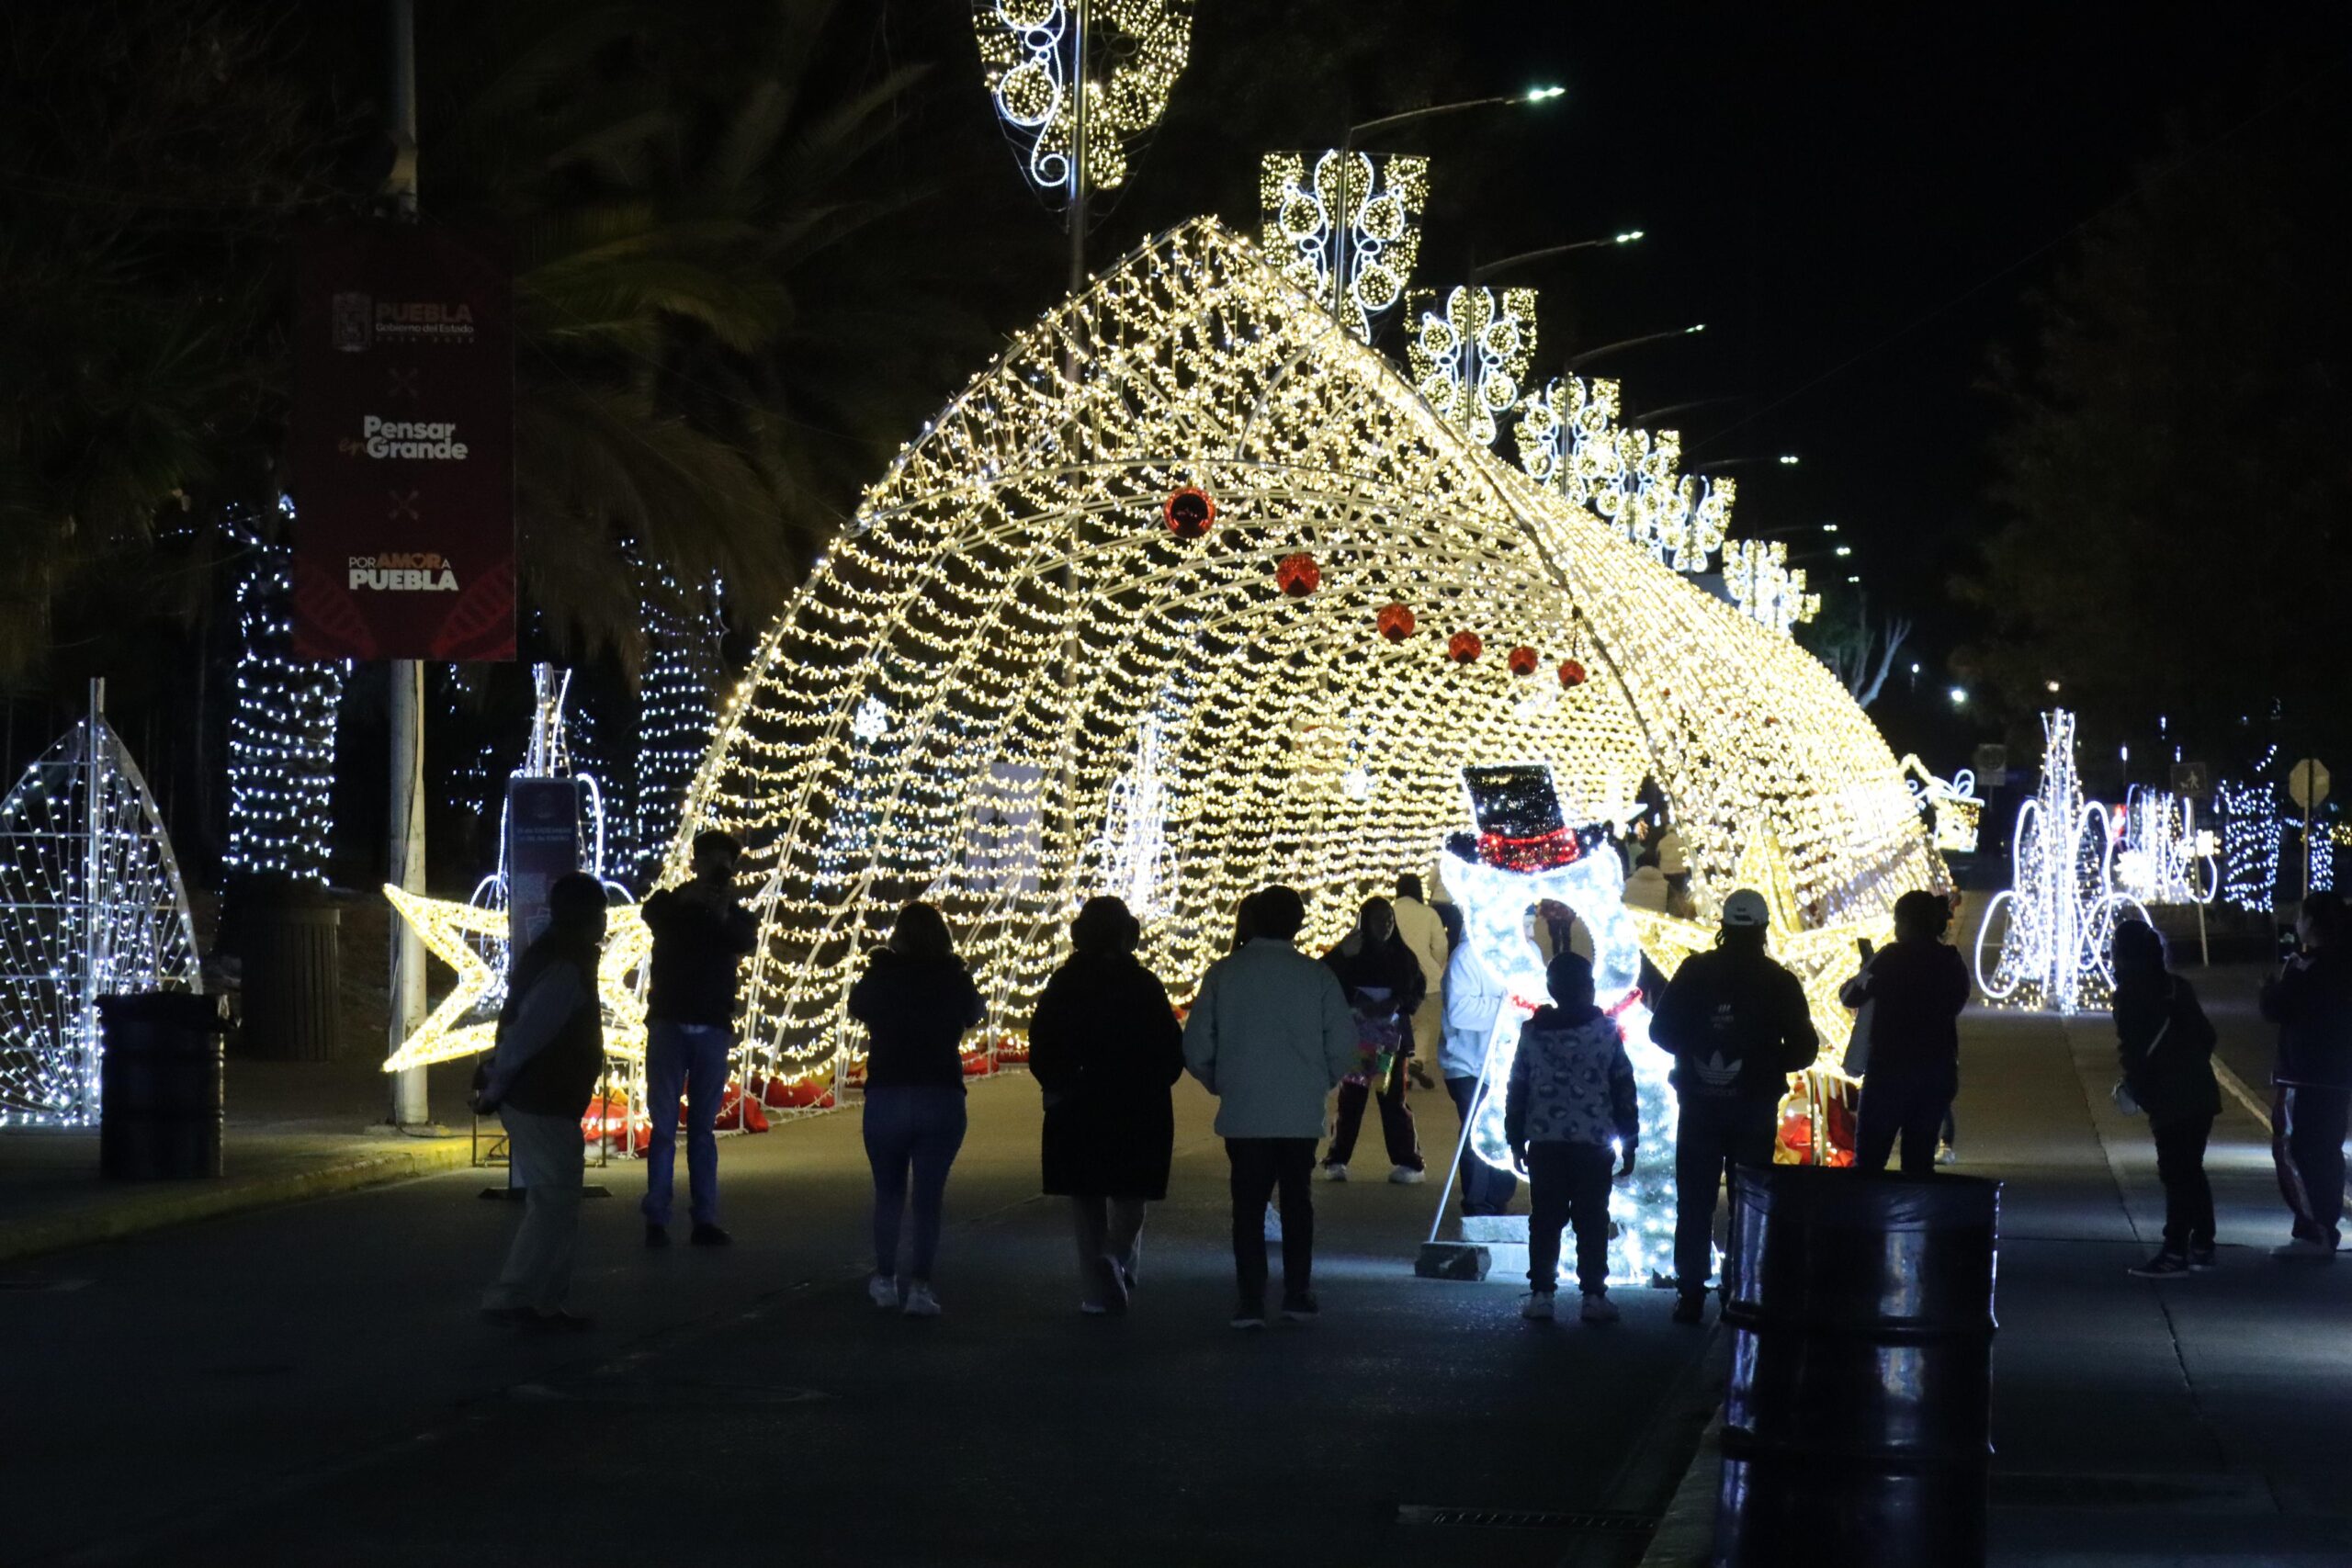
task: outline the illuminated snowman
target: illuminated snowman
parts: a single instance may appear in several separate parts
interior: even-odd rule
[[[1464,945],[1507,996],[1489,1040],[1469,1142],[1475,1156],[1502,1171],[1514,1168],[1505,1134],[1506,1093],[1521,1023],[1548,998],[1544,956],[1527,930],[1530,908],[1551,899],[1571,908],[1591,941],[1596,1003],[1620,1023],[1636,1081],[1641,1133],[1635,1176],[1612,1189],[1611,1212],[1621,1231],[1611,1250],[1611,1280],[1642,1284],[1670,1270],[1674,1207],[1672,1179],[1676,1107],[1668,1081],[1672,1059],[1648,1040],[1649,1008],[1639,991],[1642,954],[1633,923],[1623,908],[1623,862],[1596,829],[1578,833],[1564,827],[1546,767],[1515,765],[1464,770],[1480,833],[1456,836],[1441,857],[1441,878],[1464,916]]]

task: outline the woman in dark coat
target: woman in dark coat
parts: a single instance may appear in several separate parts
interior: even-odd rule
[[[2111,1004],[2122,1076],[2119,1103],[2128,1099],[2148,1114],[2166,1201],[2162,1249],[2152,1258],[2129,1271],[2143,1278],[2168,1278],[2215,1267],[2215,1220],[2211,1187],[2202,1163],[2205,1150],[2221,1103],[2211,1059],[2216,1037],[2188,980],[2168,971],[2162,937],[2137,919],[2118,921],[2112,941],[2116,985]]]
[[[1093,1314],[1124,1313],[1136,1280],[1146,1202],[1165,1198],[1172,1152],[1173,1122],[1170,1087],[1183,1070],[1182,1034],[1162,984],[1134,954],[1140,926],[1121,901],[1111,897],[1089,899],[1072,924],[1073,954],[1050,978],[1038,1002],[1030,1033],[1030,1069],[1044,1093],[1043,1190],[1071,1199],[1083,1290],[1081,1310]]]

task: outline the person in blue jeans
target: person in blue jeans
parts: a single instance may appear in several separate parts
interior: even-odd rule
[[[848,999],[848,1013],[868,1030],[863,1136],[875,1186],[873,1229],[876,1267],[868,1283],[869,1297],[879,1309],[928,1318],[941,1313],[933,1280],[947,1178],[967,1128],[960,1041],[984,1017],[983,998],[954,948],[946,924],[935,906],[915,901],[900,910],[887,945],[874,952]],[[910,1201],[914,1226],[905,1271],[899,1269],[900,1232]]]
[[[649,1247],[667,1246],[673,1208],[675,1152],[682,1087],[686,1099],[692,1244],[722,1247],[732,1239],[718,1222],[718,1154],[714,1122],[724,1093],[734,1034],[738,968],[757,943],[756,924],[734,896],[734,876],[742,848],[731,835],[716,829],[698,833],[692,843],[692,879],[647,897],[640,913],[653,938],[648,1010],[647,1110],[650,1126],[647,1165],[648,1189],[640,1205]]]

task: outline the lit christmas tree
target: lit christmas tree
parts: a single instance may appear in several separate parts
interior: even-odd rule
[[[291,657],[291,578],[288,549],[233,520],[227,526],[247,553],[236,593],[241,644],[236,673],[237,698],[229,730],[229,844],[224,862],[229,873],[274,874],[324,884],[329,860],[337,716],[345,671],[342,662],[300,660]],[[290,521],[291,505],[280,503]]]
[[[629,846],[641,874],[655,875],[677,829],[687,789],[709,743],[717,711],[717,693],[724,673],[718,591],[688,592],[657,570],[642,599],[649,653],[641,690],[632,810],[628,815]]]

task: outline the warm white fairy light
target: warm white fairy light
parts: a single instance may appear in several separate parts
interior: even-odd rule
[[[458,983],[382,1066],[389,1073],[477,1055],[492,1047],[506,975],[487,954],[504,952],[507,912],[469,902],[425,897],[387,884],[382,890],[400,918],[414,931],[426,949],[454,970]],[[619,904],[607,908],[607,929],[595,982],[601,1007],[605,1054],[635,1067],[643,1062],[646,1041],[642,970],[650,953],[651,937],[636,905]]]
[[[330,856],[337,718],[345,671],[343,661],[301,660],[290,657],[292,581],[289,550],[240,525],[230,532],[246,552],[236,592],[240,639],[235,705],[230,719],[227,761],[229,842],[222,860],[227,872],[277,874],[323,884]]]
[[[1614,525],[1627,538],[1679,571],[1695,574],[1709,570],[1713,554],[1724,547],[1736,494],[1736,481],[1682,474],[1680,434],[1619,426],[1622,391],[1615,380],[1566,376],[1528,393],[1514,435],[1521,467],[1536,480]]]
[[[1428,197],[1428,160],[1417,155],[1324,152],[1311,154],[1297,152],[1267,153],[1262,160],[1261,187],[1261,243],[1307,294],[1329,304],[1334,299],[1333,273],[1344,269],[1343,286],[1337,294],[1338,314],[1359,337],[1368,341],[1383,317],[1401,301],[1418,259],[1422,210]]]
[[[1522,287],[1494,290],[1476,286],[1455,288],[1446,294],[1442,310],[1436,309],[1433,293],[1418,313],[1418,323],[1408,350],[1411,372],[1419,393],[1441,416],[1460,427],[1482,446],[1491,446],[1498,435],[1498,420],[1520,403],[1536,341],[1536,290]]]
[[[96,1003],[100,996],[163,990],[201,991],[200,967],[189,909],[174,853],[144,782],[116,732],[95,712],[30,766],[0,805],[0,1125],[86,1125],[99,1119],[101,1041]]]
[[[2003,1005],[2069,1014],[2105,1006],[2113,985],[2111,942],[2115,921],[2125,914],[2145,919],[2144,909],[2115,886],[2114,835],[2104,807],[2085,800],[2075,765],[2074,715],[2060,708],[2042,715],[2045,748],[2040,791],[2020,808],[2013,842],[2013,880],[1988,906],[1975,948],[1977,981],[1988,1000]],[[1985,958],[1995,931],[2001,932],[1996,961],[1988,968]]]
[[[1909,787],[1916,806],[1924,817],[1932,817],[1934,847],[1941,853],[1973,853],[1977,850],[1984,800],[1976,795],[1973,770],[1961,769],[1948,781],[1930,773],[1916,754],[1906,754],[1899,764],[1909,777]]]
[[[974,20],[985,77],[1000,118],[1017,146],[1031,181],[1048,197],[1067,198],[1071,183],[1077,99],[1070,83],[1084,74],[1085,182],[1090,191],[1115,191],[1125,182],[1128,144],[1156,125],[1188,57],[1193,0],[974,0]],[[1083,8],[1085,71],[1075,68]]]
[[[1809,929],[1880,919],[1899,892],[1945,880],[1882,738],[1818,660],[1755,625],[1475,443],[1250,243],[1205,220],[1156,240],[1028,332],[906,448],[755,651],[727,706],[662,874],[683,878],[693,829],[724,827],[747,841],[746,889],[764,891],[762,945],[746,976],[746,1065],[800,1077],[863,1047],[841,1010],[865,953],[908,898],[936,897],[991,1002],[990,1030],[1017,1030],[1055,963],[1117,778],[1133,771],[1140,735],[1181,679],[1182,723],[1162,730],[1163,845],[1183,876],[1143,950],[1180,995],[1230,940],[1235,902],[1253,886],[1283,879],[1309,897],[1308,947],[1337,940],[1361,897],[1431,862],[1461,818],[1460,768],[1503,756],[1547,761],[1569,809],[1657,781],[1690,850],[1700,907],[1712,914],[1751,838],[1769,833],[1786,863],[1792,919]],[[1206,537],[1177,539],[1161,516],[1167,496],[1186,484],[1206,490],[1221,509]],[[1298,552],[1318,562],[1321,586],[1304,599],[1276,590],[1274,565]],[[1419,629],[1392,644],[1374,620],[1392,603],[1410,605]],[[1476,633],[1487,651],[1464,664],[1445,654],[1455,631]],[[1504,655],[1522,644],[1542,656],[1535,674],[1514,676]],[[1356,746],[1341,715],[1369,716],[1378,737]],[[1589,677],[1562,687],[1554,668],[1573,653]],[[1523,703],[1545,681],[1554,701]]]
[[[2118,887],[2143,903],[2166,905],[2211,903],[2219,888],[2220,870],[2211,854],[2200,853],[2212,836],[2197,829],[2194,803],[2168,793],[2135,785],[2130,790],[2121,815],[2119,847],[2113,863]]]
[[[1791,635],[1794,624],[1814,620],[1820,608],[1820,595],[1807,590],[1807,573],[1803,568],[1789,568],[1785,542],[1746,539],[1733,542],[1724,549],[1723,575],[1726,585],[1743,614],[1784,636]]]

